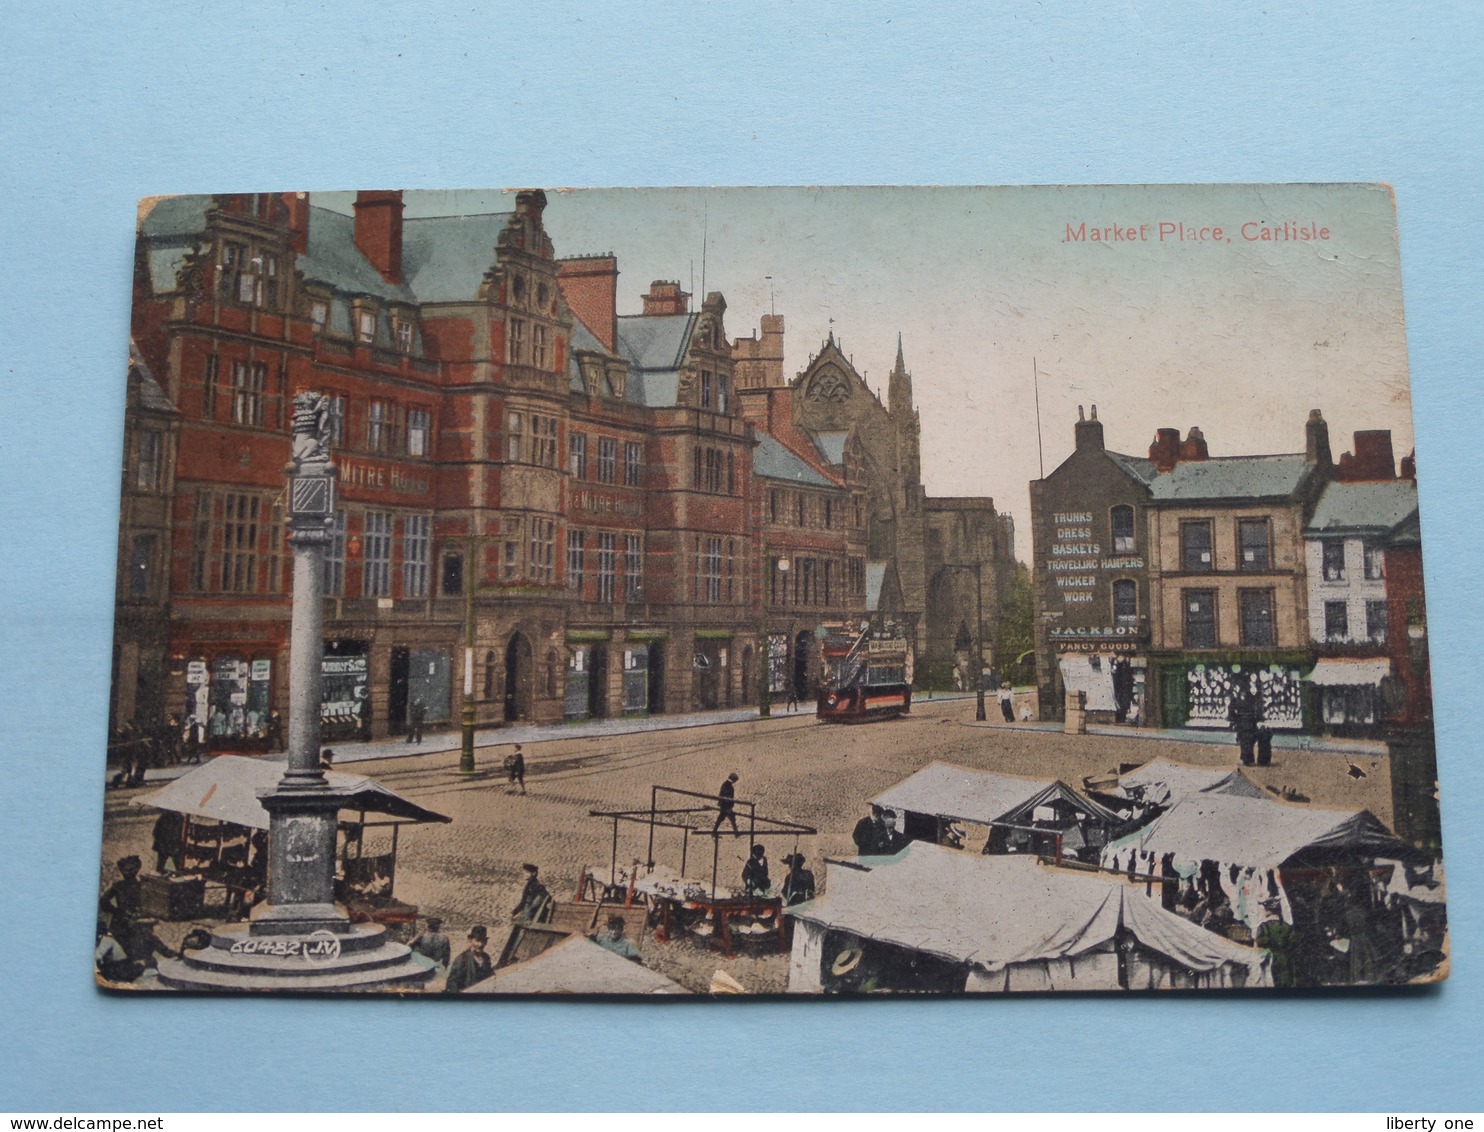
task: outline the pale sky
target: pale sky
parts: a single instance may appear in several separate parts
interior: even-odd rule
[[[549,193],[546,225],[559,256],[612,251],[619,257],[619,313],[636,313],[651,279],[677,279],[698,294],[704,289],[725,294],[729,335],[748,336],[771,305],[786,319],[785,375],[801,371],[830,330],[882,396],[900,332],[921,415],[923,480],[934,495],[989,495],[1016,519],[1016,556],[1030,559],[1028,481],[1039,475],[1033,369],[1038,367],[1046,472],[1069,454],[1078,404],[1097,404],[1109,448],[1143,456],[1157,427],[1202,428],[1213,456],[1303,450],[1303,424],[1311,407],[1324,410],[1337,458],[1357,429],[1390,428],[1397,457],[1411,451],[1413,440],[1394,207],[1388,190],[1374,185],[955,188],[593,189]],[[514,201],[500,191],[408,192],[407,216],[508,210]],[[1248,241],[1243,224],[1280,228],[1285,221],[1330,231],[1325,240]],[[1160,239],[1160,223],[1224,231],[1221,241]],[[1093,243],[1090,230],[1115,225],[1148,238]],[[349,194],[316,194],[315,202],[348,210]],[[1089,240],[1067,240],[1084,222]]]

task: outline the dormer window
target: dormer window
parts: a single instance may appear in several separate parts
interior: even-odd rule
[[[359,309],[356,314],[356,325],[357,341],[364,344],[374,344],[376,325],[376,315],[374,311],[363,309]]]
[[[400,317],[395,323],[395,329],[397,348],[401,353],[410,353],[412,349],[413,335],[413,324],[408,320]]]
[[[230,301],[255,306],[277,307],[280,299],[278,264],[277,256],[264,252],[254,254],[247,244],[235,241],[225,241],[222,246],[219,287],[221,295]]]
[[[324,300],[314,300],[311,304],[310,315],[312,324],[317,332],[323,332],[327,324],[329,311],[329,303]]]

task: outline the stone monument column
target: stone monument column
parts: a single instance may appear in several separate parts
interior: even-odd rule
[[[258,799],[269,815],[267,899],[252,910],[249,924],[225,924],[213,929],[209,945],[159,963],[160,980],[166,986],[191,990],[337,991],[422,988],[434,975],[434,964],[387,937],[383,925],[353,922],[334,898],[338,815],[348,798],[328,781],[319,759],[322,664],[322,592],[324,559],[335,509],[335,471],[330,460],[327,398],[311,391],[295,394],[290,475],[290,539],[294,560],[291,630],[289,751],[286,769],[274,789]]]

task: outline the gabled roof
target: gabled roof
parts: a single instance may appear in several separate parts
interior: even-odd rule
[[[491,213],[459,216],[411,218],[404,221],[402,252],[403,279],[419,301],[429,303],[475,301],[484,276],[496,262],[495,246],[501,231],[511,219],[513,213]]]
[[[892,810],[904,810],[985,825],[1009,820],[1056,795],[1105,820],[1116,822],[1119,818],[1058,780],[1022,778],[936,762],[926,767],[871,800],[875,804]]]
[[[786,909],[795,918],[995,972],[1013,965],[1071,958],[1104,949],[1123,929],[1144,946],[1194,971],[1207,972],[1232,962],[1255,969],[1261,954],[1226,940],[1167,911],[1137,888],[1105,874],[1091,874],[1043,866],[1031,857],[972,854],[917,841],[895,856],[864,858],[859,867],[829,866],[825,893],[817,899]]]
[[[1225,457],[1182,462],[1166,473],[1156,475],[1149,483],[1152,497],[1156,502],[1284,498],[1293,496],[1304,483],[1311,468],[1304,454]]]
[[[753,452],[753,471],[757,476],[805,485],[830,487],[838,485],[798,455],[767,433],[759,433],[758,443]]]
[[[306,280],[325,284],[348,294],[360,294],[414,304],[418,296],[404,284],[388,283],[357,248],[354,239],[354,217],[322,207],[310,206],[307,252],[298,256],[297,265]],[[406,261],[406,229],[411,223],[404,227],[404,269]]]
[[[1409,480],[1388,481],[1352,483],[1331,483],[1324,490],[1311,521],[1305,531],[1306,536],[1331,535],[1349,533],[1379,533],[1389,531],[1419,509],[1416,484]]]

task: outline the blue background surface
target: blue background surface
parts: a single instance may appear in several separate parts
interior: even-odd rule
[[[5,722],[0,830],[0,1108],[67,1110],[644,1108],[1333,1109],[1484,1108],[1484,912],[1478,815],[1484,792],[1476,732],[1481,640],[1480,339],[1481,6],[1378,3],[1270,4],[1032,3],[943,6],[867,3],[715,5],[650,3],[618,15],[598,5],[375,4],[60,4],[23,0],[0,11],[0,465],[1,469],[0,718]],[[1438,992],[1227,1001],[1194,997],[639,1006],[114,998],[96,993],[88,977],[101,807],[134,201],[144,193],[501,185],[1315,181],[1386,180],[1397,189],[1419,461],[1456,973]]]

